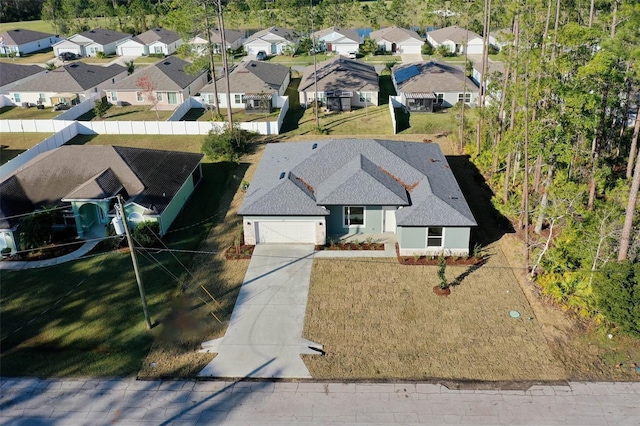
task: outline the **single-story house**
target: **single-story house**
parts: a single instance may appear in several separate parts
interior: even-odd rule
[[[158,54],[167,56],[173,54],[176,50],[183,42],[181,38],[176,32],[159,28],[154,28],[131,38],[120,42],[116,47],[116,53],[120,56],[145,56],[151,54]]]
[[[234,51],[242,47],[243,39],[243,33],[235,30],[225,29],[224,33],[227,50],[232,50]],[[194,46],[201,55],[206,54],[208,42],[206,34],[200,34],[190,40],[190,44]],[[209,30],[214,53],[221,53],[222,40],[220,30],[217,28]]]
[[[0,196],[3,201],[0,207],[0,248],[9,247],[14,251],[19,250],[19,216],[40,210],[45,207],[58,207],[63,214],[55,221],[58,226],[75,227],[80,238],[106,236],[106,229],[114,215],[115,195],[123,195],[125,212],[129,222],[134,225],[142,221],[158,221],[161,235],[167,231],[202,177],[201,162],[202,154],[112,146],[65,146],[40,154],[21,168],[0,182]]]
[[[37,105],[52,106],[58,104],[75,104],[91,97],[96,93],[100,93],[106,88],[123,79],[127,76],[127,69],[120,65],[114,64],[107,66],[90,65],[82,62],[75,62],[47,72],[37,78],[18,85],[11,89],[10,94],[13,102],[18,105],[27,103],[31,106]]]
[[[290,68],[280,64],[272,64],[267,62],[250,60],[242,62],[232,68],[229,74],[231,101],[231,108],[244,108],[246,112],[263,112],[279,106],[277,102],[277,96],[283,96],[290,81]],[[216,86],[218,94],[218,102],[221,108],[227,108],[226,86],[224,76],[218,76]],[[209,84],[200,91],[205,105],[215,105],[215,99],[213,84]]]
[[[105,56],[116,53],[116,46],[128,39],[132,38],[132,34],[123,33],[115,31],[97,28],[74,35],[65,40],[61,40],[53,45],[53,49],[56,56],[64,52],[70,52],[80,56],[96,56],[99,51],[104,52]]]
[[[450,107],[464,100],[466,105],[475,106],[478,101],[479,89],[470,78],[466,76],[463,70],[456,66],[439,62],[431,61],[408,64],[397,66],[392,69],[392,79],[396,92],[401,99],[401,103],[411,112],[433,112],[435,108]]]
[[[345,29],[333,26],[316,32],[312,34],[312,39],[324,46],[324,50],[327,52],[332,52],[338,54],[346,55],[350,52],[359,50],[360,38],[357,32],[353,30]]]
[[[401,54],[421,54],[423,44],[424,46],[424,41],[420,35],[414,31],[394,26],[374,31],[368,36],[376,42],[381,50]]]
[[[492,75],[504,75],[504,62],[496,62],[489,60],[487,65],[488,65],[487,73],[485,84],[486,96],[487,104],[498,99],[500,93],[489,93],[489,85]],[[480,87],[482,83],[482,63],[474,63],[473,70],[473,74],[472,79],[477,86]]]
[[[441,46],[445,46],[449,51],[457,54],[461,54],[465,53],[465,45],[467,45],[467,54],[483,54],[483,37],[472,31],[456,26],[452,26],[428,32],[426,35],[427,40],[434,49],[437,49]]]
[[[491,31],[489,40],[491,45],[495,46],[496,48],[501,49],[506,46],[513,45],[514,35],[513,31],[509,28],[505,28],[494,31]]]
[[[267,55],[273,55],[286,53],[289,49],[294,50],[297,42],[297,38],[292,30],[287,29],[275,26],[256,32],[245,40],[243,44],[248,55],[255,55],[260,51],[265,51]]]
[[[328,238],[339,238],[352,235],[389,233],[397,236],[400,255],[428,254],[465,255],[469,253],[471,230],[477,223],[439,146],[434,144],[368,139],[337,139],[279,144],[268,144],[247,191],[238,213],[243,219],[244,240],[249,244],[274,243],[294,243],[325,244]]]
[[[18,85],[29,81],[39,77],[47,71],[43,68],[36,65],[26,65],[4,62],[0,62],[0,94],[8,94],[12,89]]]
[[[54,44],[61,40],[58,36],[53,34],[17,28],[3,32],[0,36],[0,54],[6,54],[14,53],[18,56],[50,48]]]
[[[119,105],[153,105],[154,103],[148,92],[149,86],[146,91],[139,82],[142,77],[147,77],[151,83],[153,95],[157,101],[157,109],[162,110],[173,110],[191,96],[199,92],[205,85],[207,81],[207,75],[206,70],[201,70],[195,74],[189,74],[184,70],[190,63],[172,55],[155,64],[149,66],[105,88],[108,103]]]
[[[318,100],[330,111],[349,111],[354,107],[375,106],[379,105],[379,95],[380,89],[378,77],[374,66],[340,56],[324,61],[315,66],[306,67],[298,88],[300,105],[310,105],[315,101],[316,87],[316,74],[317,76],[317,88]]]

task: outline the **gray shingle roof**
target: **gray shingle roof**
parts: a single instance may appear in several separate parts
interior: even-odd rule
[[[154,28],[149,30],[134,37],[138,41],[145,45],[148,45],[158,41],[167,44],[173,43],[181,38],[176,32],[160,28]]]
[[[12,91],[19,92],[46,92],[50,91],[79,93],[92,88],[103,82],[108,80],[127,70],[122,66],[115,64],[108,66],[89,65],[82,62],[75,62],[49,72],[48,70],[41,78],[34,79],[16,86]]]
[[[329,211],[322,207],[328,205],[385,205],[406,206],[396,212],[397,224],[401,226],[476,226],[475,220],[439,146],[432,144],[366,139],[338,139],[291,143],[268,144],[239,211],[239,215],[328,215]]]
[[[17,223],[17,219],[2,220],[1,218],[30,212],[41,206],[61,205],[63,200],[110,196],[122,185],[129,196],[128,202],[134,202],[144,207],[151,212],[162,213],[186,180],[200,163],[203,155],[192,153],[107,146],[64,146],[39,155],[19,170],[0,183],[0,227],[6,228]]]
[[[411,38],[418,40],[423,41],[422,37],[414,31],[402,28],[396,26],[392,26],[375,31],[371,32],[369,36],[372,39],[378,41],[383,39],[391,42],[398,43],[402,42]]]
[[[461,44],[462,42],[466,42],[467,39],[470,40],[474,38],[483,38],[475,32],[456,26],[452,26],[428,32],[428,35],[432,38],[439,44],[440,44],[446,40],[450,40],[457,44]]]
[[[7,45],[19,45],[56,36],[53,34],[47,33],[25,29],[18,28],[3,32],[0,36],[4,39],[4,43]]]
[[[339,56],[317,64],[318,90],[324,92],[334,90],[357,91],[369,91],[376,92],[380,90],[378,76],[375,70],[374,66],[340,56]],[[305,70],[298,88],[298,92],[305,92],[310,90],[314,90],[314,66],[307,66]]]
[[[46,71],[44,69],[36,65],[26,65],[16,64],[12,63],[0,62],[0,86],[4,86],[35,74]]]
[[[353,30],[340,28],[333,26],[328,28],[317,31],[311,35],[316,39],[320,39],[323,37],[335,32],[352,41],[359,42],[360,38],[357,32]]]
[[[272,93],[279,90],[284,83],[291,70],[287,66],[260,61],[251,61],[242,62],[233,68],[229,73],[230,81],[230,90],[234,93]],[[226,87],[224,83],[224,76],[219,76],[216,80],[218,93],[226,93]],[[213,93],[213,84],[207,84],[201,91],[201,93]]]
[[[174,56],[170,56],[159,62],[143,69],[112,85],[109,89],[118,90],[139,90],[141,89],[138,83],[139,78],[143,76],[148,75],[154,84],[155,90],[181,90],[186,88],[201,76],[206,70],[202,70],[197,74],[189,74],[184,70],[190,63]]]
[[[245,40],[245,44],[249,43],[257,39],[262,38],[269,35],[270,33],[279,36],[288,40],[292,41],[295,36],[294,32],[291,30],[276,26],[272,26],[272,27],[259,31],[253,34]]]
[[[97,28],[77,34],[87,38],[101,45],[104,45],[127,38],[131,38],[131,34],[114,31],[110,30],[106,30],[101,28]]]
[[[451,65],[434,61],[422,62],[397,66],[393,68],[392,72],[397,85],[398,92],[405,93],[459,92],[462,92],[463,82],[466,82],[466,92],[478,92],[478,88],[470,78],[466,77],[461,68]]]
[[[233,44],[237,40],[243,37],[243,32],[227,29],[224,30],[225,39],[228,44]],[[217,28],[210,30],[211,38],[211,42],[214,43],[220,44],[221,42],[220,30]],[[206,34],[201,37],[206,39]]]

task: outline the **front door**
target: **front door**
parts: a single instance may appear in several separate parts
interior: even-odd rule
[[[271,44],[271,54],[276,54],[278,53],[277,49],[277,45],[275,44]]]
[[[383,227],[383,233],[396,233],[396,221],[395,214],[396,208],[393,206],[384,206],[383,209],[384,214],[383,217],[384,222]]]

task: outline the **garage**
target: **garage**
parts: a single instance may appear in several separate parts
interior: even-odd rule
[[[256,243],[310,243],[315,244],[316,240],[316,221],[286,221],[255,221],[256,231]]]
[[[118,48],[118,52],[119,56],[142,56],[143,49],[141,47],[137,46],[133,47],[119,46]]]
[[[421,45],[415,45],[403,44],[401,53],[406,54],[420,54],[421,52]]]
[[[81,55],[80,50],[79,48],[75,47],[61,47],[56,49],[56,56],[58,56],[63,53],[66,52],[70,52],[74,54],[79,56]]]

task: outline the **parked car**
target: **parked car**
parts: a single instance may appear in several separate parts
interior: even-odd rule
[[[267,59],[267,55],[265,51],[261,50],[262,51],[258,51],[256,55],[256,60],[261,61],[263,61]]]
[[[62,52],[58,57],[60,60],[65,61],[74,60],[79,58],[80,57],[76,54],[72,52]]]
[[[348,58],[352,59],[356,59],[357,57],[357,51],[349,51],[348,54]]]

